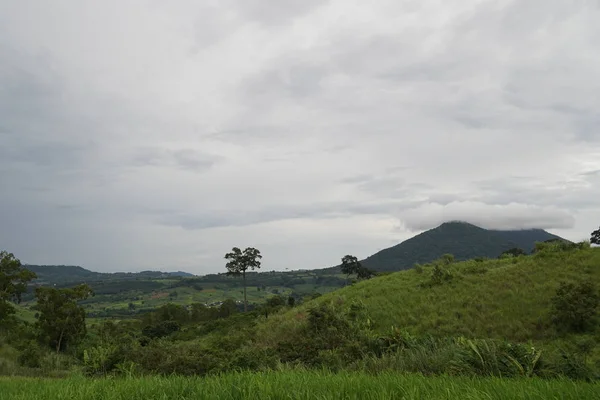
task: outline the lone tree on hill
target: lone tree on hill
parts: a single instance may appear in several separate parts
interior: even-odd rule
[[[227,271],[228,269],[227,275],[237,276],[241,275],[243,279],[244,309],[245,313],[247,310],[246,279],[245,273],[248,268],[253,270],[259,268],[261,264],[260,260],[262,257],[259,250],[250,247],[245,249],[243,252],[237,247],[233,247],[231,252],[230,252],[225,255],[225,259],[229,260],[226,265]]]
[[[347,275],[347,279],[348,281],[350,275],[356,273],[357,273],[360,263],[357,258],[357,257],[350,255],[345,255],[342,259],[341,269],[342,273],[346,274]]]
[[[365,267],[358,261],[357,257],[350,255],[345,255],[342,259],[341,269],[342,273],[346,274],[348,280],[350,275],[356,274],[358,279],[368,279],[372,277],[375,273]]]
[[[599,229],[593,232],[592,231],[590,242],[593,244],[600,245],[600,227]]]

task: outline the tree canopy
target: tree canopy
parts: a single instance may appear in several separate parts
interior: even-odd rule
[[[243,278],[244,306],[244,311],[247,312],[246,274],[246,270],[250,269],[252,270],[260,268],[262,256],[257,248],[249,247],[243,251],[237,247],[233,247],[231,252],[227,253],[224,258],[229,261],[226,263],[227,275],[240,276],[240,274]]]
[[[57,289],[52,287],[42,287],[36,288],[36,294],[37,302],[36,309],[40,312],[38,320],[36,324],[40,331],[41,338],[58,352],[65,349],[69,343],[75,342],[84,337],[86,333],[85,314],[85,310],[77,302],[85,299],[94,293],[87,284],[82,284],[72,288]]]
[[[375,273],[362,265],[355,256],[347,255],[342,258],[341,271],[349,277],[351,274],[356,274],[358,279],[368,279],[375,275]]]
[[[20,302],[22,294],[26,292],[28,282],[36,278],[36,274],[22,267],[20,260],[16,258],[13,254],[3,250],[0,254],[0,322],[4,319],[15,312],[14,307],[9,303],[13,301]]]
[[[597,230],[592,232],[590,242],[593,244],[600,245],[600,228]]]

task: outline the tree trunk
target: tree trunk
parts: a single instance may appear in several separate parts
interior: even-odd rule
[[[62,340],[64,332],[64,327],[61,331],[58,341],[57,340],[56,353],[58,354],[60,350],[62,342]]]
[[[246,289],[246,285],[245,270],[242,272],[243,276],[243,281],[244,299],[244,312],[247,312],[247,302]]]

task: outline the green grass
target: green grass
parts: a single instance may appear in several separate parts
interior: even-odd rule
[[[550,301],[561,281],[593,281],[600,285],[600,248],[583,250],[551,253],[510,259],[492,260],[482,262],[468,261],[454,264],[449,267],[454,277],[452,281],[433,287],[421,286],[430,280],[432,267],[403,271],[361,282],[326,295],[280,315],[274,316],[261,326],[259,336],[266,345],[288,335],[306,321],[306,312],[309,307],[320,303],[347,304],[361,301],[365,306],[377,332],[389,333],[392,326],[406,330],[413,334],[431,334],[435,336],[459,336],[503,339],[522,342],[532,340],[539,342],[553,341],[556,333],[551,327],[549,315]],[[592,335],[600,335],[600,329],[596,328]]]
[[[487,378],[483,379],[448,377],[427,377],[386,373],[375,376],[355,373],[332,374],[323,372],[287,371],[260,373],[238,373],[204,378],[166,377],[152,377],[125,379],[86,379],[74,378],[63,380],[20,378],[0,378],[0,400],[29,400],[44,399],[95,400],[238,399],[250,400],[285,399],[363,399],[367,400],[386,399],[489,399],[545,399],[597,399],[600,394],[600,383],[576,383],[564,380],[510,379]]]
[[[35,315],[35,311],[24,305],[14,305],[16,313],[16,317],[22,320],[30,323],[34,323],[36,320]]]

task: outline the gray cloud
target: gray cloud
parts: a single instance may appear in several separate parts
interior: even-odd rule
[[[79,264],[95,269],[186,268],[198,274],[222,269],[222,253],[235,245],[251,242],[264,250],[266,268],[306,268],[336,264],[341,254],[351,253],[361,257],[449,219],[463,219],[491,228],[540,227],[578,241],[598,226],[600,154],[597,103],[600,81],[600,10],[596,2],[532,1],[378,1],[371,3],[348,0],[276,2],[231,0],[202,4],[193,1],[140,3],[109,1],[86,4],[67,0],[60,2],[0,2],[0,180],[4,188],[0,208],[0,242],[26,262]]]
[[[141,148],[136,150],[132,160],[133,165],[138,166],[170,167],[175,166],[185,170],[205,171],[211,167],[221,159],[221,157],[192,149],[182,149],[170,150],[158,148]]]
[[[328,2],[317,0],[289,0],[285,2],[267,2],[260,0],[225,0],[224,5],[228,8],[234,10],[250,20],[259,22],[262,24],[280,26],[284,26],[291,23],[294,19],[301,17],[318,7],[324,5]]]
[[[415,203],[410,204],[402,202],[386,200],[378,202],[363,203],[343,202],[302,205],[274,205],[259,209],[243,210],[229,210],[215,209],[193,214],[184,214],[171,210],[164,210],[149,212],[156,216],[158,222],[167,226],[176,226],[188,230],[201,230],[213,228],[232,227],[240,227],[275,222],[285,220],[307,219],[324,221],[341,218],[347,218],[358,215],[389,215],[405,207],[415,206]]]

